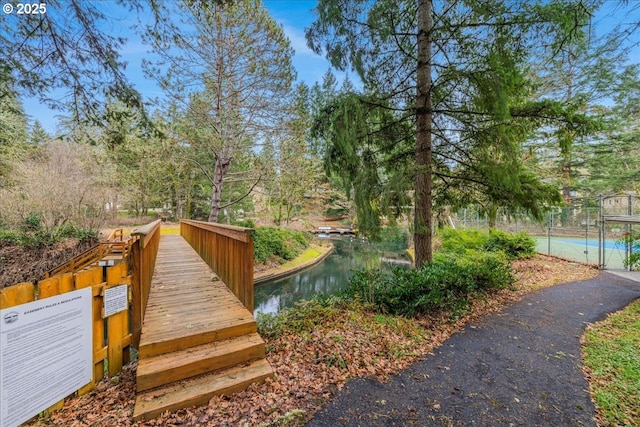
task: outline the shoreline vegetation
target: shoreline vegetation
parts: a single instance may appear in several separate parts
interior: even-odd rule
[[[286,262],[281,265],[275,267],[271,267],[254,273],[254,285],[258,286],[270,280],[281,279],[285,278],[317,265],[333,252],[333,246],[325,246],[316,244],[312,244],[307,249],[294,259]]]

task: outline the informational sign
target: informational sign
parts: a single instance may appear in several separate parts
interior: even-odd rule
[[[0,427],[16,427],[92,381],[92,288],[82,289],[29,303],[0,310]]]
[[[128,285],[119,285],[121,286],[116,286],[105,289],[104,294],[104,316],[105,318],[112,315],[117,313],[128,309]]]

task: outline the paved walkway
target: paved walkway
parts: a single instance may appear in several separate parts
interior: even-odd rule
[[[369,378],[350,381],[327,407],[310,421],[309,426],[593,426],[595,410],[588,393],[588,385],[581,371],[580,340],[586,324],[595,322],[624,307],[640,296],[640,283],[634,279],[603,272],[597,278],[547,288],[525,296],[523,300],[498,313],[484,317],[480,322],[470,324],[449,339],[431,355],[383,384]]]

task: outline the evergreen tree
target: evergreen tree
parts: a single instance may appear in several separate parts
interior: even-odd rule
[[[578,128],[585,120],[575,114],[568,120],[560,102],[524,102],[521,95],[531,89],[524,77],[524,69],[533,51],[543,46],[557,48],[580,32],[588,22],[591,6],[582,1],[521,2],[485,1],[407,1],[321,0],[316,8],[317,20],[307,31],[307,41],[316,53],[324,53],[337,69],[352,68],[362,78],[368,97],[367,104],[377,106],[369,110],[378,115],[377,108],[390,109],[399,123],[411,122],[415,136],[412,153],[404,152],[398,167],[406,165],[405,160],[411,153],[414,199],[414,240],[418,267],[431,260],[432,198],[433,177],[437,175],[446,189],[447,182],[462,180],[476,188],[484,186],[484,194],[501,194],[500,198],[490,196],[495,201],[503,199],[514,186],[523,192],[521,178],[531,176],[511,167],[512,156],[518,152],[529,125],[518,126],[519,132],[512,131],[512,121],[529,117],[541,127],[543,121],[561,117],[567,127]],[[481,170],[476,162],[482,159],[500,159],[490,175],[480,180],[459,171]],[[371,200],[357,200],[362,217],[376,212]],[[372,172],[361,169],[365,180],[372,180]],[[359,132],[351,144],[370,135]],[[506,179],[483,182],[485,178],[500,177],[506,174]]]
[[[262,156],[268,171],[265,175],[265,185],[267,192],[267,200],[274,222],[280,226],[283,221],[288,224],[291,220],[294,213],[302,211],[305,197],[314,191],[318,177],[313,156],[309,149],[309,131],[311,124],[310,92],[305,83],[296,85],[291,114],[285,119],[279,135],[275,135],[263,149]]]
[[[52,139],[48,132],[43,128],[41,123],[37,119],[31,127],[29,136],[28,141],[33,147],[40,147],[46,144],[50,140]]]
[[[0,92],[4,94],[0,101],[0,189],[8,186],[13,182],[12,173],[13,168],[17,162],[24,160],[27,150],[26,142],[27,136],[27,120],[14,88],[12,80],[9,74],[0,67]]]

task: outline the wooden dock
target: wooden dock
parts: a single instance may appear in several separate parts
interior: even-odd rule
[[[137,377],[137,394],[134,416],[135,420],[150,419],[166,411],[207,403],[213,395],[232,393],[243,389],[253,382],[262,381],[274,373],[265,358],[265,343],[257,333],[257,327],[254,317],[181,236],[163,236],[161,239],[141,333]]]

